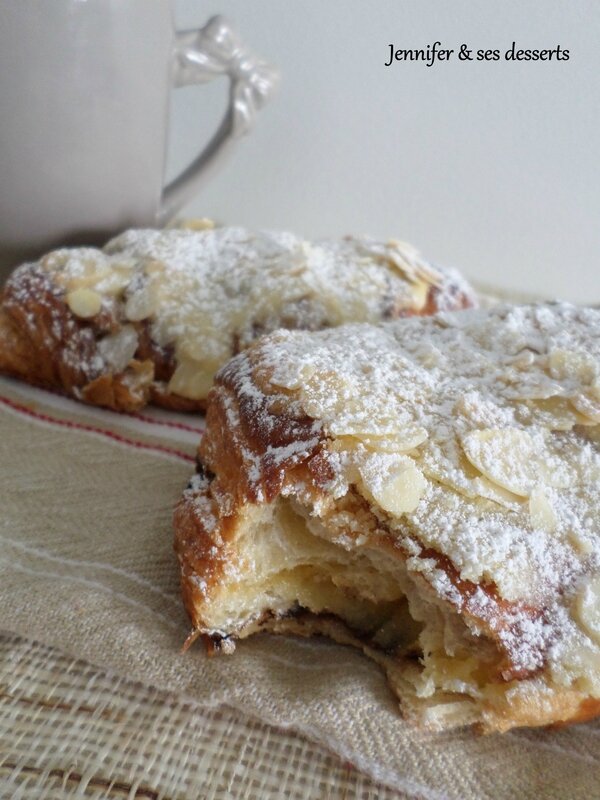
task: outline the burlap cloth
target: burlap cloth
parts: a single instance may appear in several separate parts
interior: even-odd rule
[[[193,468],[193,454],[202,424],[201,417],[177,418],[151,411],[138,418],[95,410],[0,378],[0,627],[6,632],[0,640],[0,782],[2,797],[255,798],[392,798],[600,798],[600,723],[552,731],[522,730],[501,736],[479,737],[467,731],[436,736],[415,730],[404,723],[379,669],[356,651],[326,642],[259,636],[241,644],[234,656],[208,659],[199,645],[183,656],[179,649],[190,627],[179,600],[177,565],[172,551],[171,510]]]

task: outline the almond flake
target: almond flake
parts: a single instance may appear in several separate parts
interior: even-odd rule
[[[516,428],[486,429],[472,431],[462,437],[462,446],[469,461],[484,475],[493,482],[513,493],[522,496],[527,496],[539,478],[540,461],[533,440],[527,432]]]
[[[545,530],[552,533],[557,528],[557,518],[552,504],[545,492],[539,488],[535,488],[531,493],[529,499],[529,511],[532,528],[536,529]]]
[[[98,352],[114,372],[121,372],[126,369],[130,361],[134,358],[138,345],[138,335],[133,326],[129,325],[125,325],[115,334],[107,336],[98,343]]]
[[[583,394],[583,393],[569,399],[576,410],[589,420],[591,424],[596,424],[600,423],[600,401],[589,394]]]
[[[182,360],[178,365],[169,382],[168,387],[168,391],[190,399],[206,396],[212,384],[214,375],[214,371],[209,370],[201,363],[190,360]]]
[[[574,611],[576,617],[586,633],[596,642],[600,645],[600,575],[595,575],[587,581],[577,596]]]
[[[561,380],[570,379],[585,385],[591,384],[597,375],[599,370],[599,366],[595,359],[590,355],[584,352],[561,349],[555,349],[550,352],[548,360],[550,373],[554,378]]]
[[[427,431],[421,427],[416,427],[412,428],[406,428],[399,432],[388,435],[363,435],[355,434],[360,441],[369,449],[376,452],[393,453],[406,453],[418,447],[426,441],[428,437]]]
[[[408,460],[389,473],[383,481],[373,481],[364,471],[360,470],[366,489],[377,505],[385,511],[396,517],[414,511],[418,505],[427,485],[427,481],[420,470]]]
[[[128,298],[125,307],[125,314],[128,319],[132,321],[140,321],[148,318],[152,316],[156,309],[156,297],[152,285],[147,283],[139,290],[132,293]]]
[[[66,294],[66,302],[73,313],[77,316],[85,319],[93,317],[100,312],[102,304],[102,297],[96,292],[87,288],[78,288]]]
[[[112,296],[116,296],[120,294],[128,284],[130,280],[130,276],[126,273],[122,271],[110,270],[107,275],[96,276],[94,283],[94,288],[100,293]]]

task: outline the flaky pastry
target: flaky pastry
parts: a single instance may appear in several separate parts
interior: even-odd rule
[[[351,325],[320,332],[276,332],[235,357],[218,374],[208,402],[207,431],[199,449],[199,467],[175,512],[175,545],[181,565],[183,598],[194,628],[189,640],[201,635],[213,651],[232,652],[236,640],[258,631],[325,635],[360,648],[382,665],[407,717],[433,729],[472,724],[486,731],[585,720],[600,713],[600,311],[560,304],[493,308],[371,325]]]
[[[288,233],[252,232],[239,228],[211,228],[209,224],[201,229],[131,230],[110,242],[103,250],[85,248],[56,250],[35,263],[20,266],[10,277],[0,297],[0,370],[37,384],[59,388],[78,398],[102,406],[131,410],[150,402],[181,410],[203,408],[214,374],[229,358],[263,334],[279,328],[321,329],[352,321],[369,321],[473,306],[474,293],[457,273],[431,267],[411,246],[393,240],[385,244],[358,238],[310,243]]]

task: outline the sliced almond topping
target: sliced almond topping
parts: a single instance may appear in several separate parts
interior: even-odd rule
[[[519,509],[523,502],[523,498],[507,490],[483,476],[479,476],[473,479],[473,487],[478,496],[493,501],[506,508]]]
[[[552,397],[544,400],[531,401],[529,405],[535,423],[542,425],[548,429],[554,431],[566,431],[570,430],[577,424],[585,424],[586,418],[576,411],[568,399],[564,397]]]
[[[301,366],[296,372],[288,374],[285,379],[275,376],[271,377],[272,371],[271,369],[269,375],[271,383],[279,388],[290,390],[296,390],[302,387],[308,383],[315,373],[317,369],[314,364],[307,364]]]
[[[340,445],[335,449],[350,450],[365,448],[372,453],[401,455],[414,450],[428,439],[427,430],[416,427],[411,429],[406,429],[400,433],[393,432],[388,435],[376,435],[348,434],[343,433],[335,434],[335,438],[332,443]]]
[[[52,251],[43,256],[40,261],[40,266],[47,271],[61,271],[67,264],[70,257],[70,251],[66,249]]]
[[[94,287],[99,293],[115,296],[120,294],[130,281],[130,276],[124,272],[111,269],[107,275],[98,276],[94,282]]]
[[[207,369],[207,367],[201,363],[186,359],[181,361],[178,365],[168,384],[168,390],[183,397],[191,399],[205,398],[212,385],[214,374],[214,370]]]
[[[379,259],[398,271],[402,277],[412,283],[425,282],[426,284],[440,286],[443,282],[443,277],[440,272],[425,261],[420,255],[417,249],[411,245],[396,239],[391,239],[385,244],[374,242],[358,242],[358,252],[372,259]]]
[[[533,440],[527,432],[516,428],[505,429],[485,429],[472,431],[462,438],[462,446],[469,461],[482,473],[493,482],[517,495],[528,496],[533,486],[539,481],[539,460]]]
[[[411,244],[395,239],[389,239],[385,247],[385,254],[391,263],[398,268],[402,275],[412,282],[424,281],[426,284],[438,286],[442,285],[443,279],[441,273],[423,259],[418,250]]]
[[[490,398],[486,398],[476,391],[471,391],[462,394],[456,402],[454,407],[454,411],[464,417],[470,423],[469,427],[490,426],[496,423],[501,424],[506,417],[506,413],[502,407],[496,402]]]
[[[96,292],[87,288],[79,288],[69,292],[66,296],[66,302],[73,313],[77,316],[85,319],[93,317],[100,312],[102,304],[102,297]]]
[[[593,537],[580,532],[572,528],[568,533],[568,538],[574,548],[579,551],[583,556],[590,556],[594,549],[593,544]]]
[[[374,440],[388,438],[396,438],[400,441],[405,435],[409,442],[416,438],[423,442],[428,433],[422,429],[417,429],[407,415],[403,417],[399,414],[391,417],[383,411],[372,407],[362,398],[353,397],[347,400],[339,413],[339,417],[331,422],[329,429],[333,435],[354,436],[361,439],[370,438]],[[420,434],[422,430],[425,438]]]
[[[428,436],[427,431],[423,428],[418,426],[413,428],[407,428],[397,433],[379,436],[371,435],[356,435],[359,440],[370,450],[377,452],[390,453],[405,453],[414,449],[427,440]]]
[[[361,475],[365,488],[377,505],[392,515],[397,516],[414,511],[418,504],[425,490],[427,483],[425,478],[419,469],[408,459],[395,469],[383,480],[374,480],[361,470]]]
[[[203,218],[192,218],[184,220],[177,225],[178,228],[195,231],[211,230],[216,227],[215,221],[209,218]]]
[[[182,360],[189,360],[200,363],[215,370],[232,356],[232,345],[226,334],[215,332],[209,323],[195,325],[187,331],[185,338],[180,339],[176,356]]]
[[[132,321],[140,321],[150,317],[156,312],[156,297],[151,284],[147,284],[138,291],[133,292],[128,298],[125,307],[125,314],[128,319]]]
[[[418,311],[422,310],[426,304],[430,288],[430,284],[422,281],[419,281],[413,285],[411,291],[414,309]]]
[[[332,324],[339,324],[343,322],[348,313],[348,309],[341,300],[341,299],[333,294],[325,294],[323,297],[319,299],[324,308],[324,312],[331,325]],[[313,304],[317,302],[317,298],[313,298]]]
[[[544,491],[540,488],[534,488],[530,495],[529,502],[529,509],[531,524],[534,529],[544,530],[550,532],[556,529],[558,521],[552,503]]]
[[[563,390],[561,384],[556,381],[542,375],[535,375],[531,378],[525,377],[519,372],[515,372],[513,376],[509,376],[509,383],[515,384],[506,388],[503,392],[504,396],[509,399],[522,400],[543,400],[557,396],[560,396]]]
[[[133,325],[126,325],[115,334],[103,338],[98,344],[98,352],[114,372],[121,372],[126,369],[130,361],[134,358],[138,345],[138,337]]]
[[[586,633],[596,642],[600,645],[600,575],[595,575],[586,583],[580,591],[575,601],[574,614],[576,618]]]
[[[594,397],[590,394],[581,394],[569,399],[576,410],[580,412],[586,418],[590,421],[588,424],[596,424],[600,423],[600,401]],[[586,424],[584,421],[579,424]]]
[[[315,419],[330,414],[348,415],[353,413],[353,408],[357,402],[356,393],[353,386],[334,371],[320,372],[308,380],[303,388],[303,395],[302,402],[307,414]]]
[[[595,359],[587,353],[567,350],[563,349],[555,349],[549,355],[548,359],[550,374],[555,378],[562,380],[568,379],[577,381],[584,385],[588,385],[592,383],[598,372],[598,365]]]
[[[110,266],[106,263],[100,264],[88,260],[75,274],[64,273],[57,276],[57,278],[62,278],[61,282],[70,292],[80,288],[90,288],[95,289],[97,284],[111,274]]]
[[[119,257],[119,261],[113,260],[111,264],[112,269],[116,270],[120,272],[129,273],[136,267],[138,263],[138,259],[131,257],[126,257],[122,256],[124,257]]]
[[[419,459],[419,465],[425,476],[446,486],[467,497],[472,498],[486,495],[481,492],[479,487],[474,485],[474,479],[481,476],[480,472],[473,467],[464,455],[458,453],[459,463],[459,469],[456,464],[435,442],[431,441]],[[496,485],[484,479],[490,487]]]
[[[144,268],[146,275],[151,276],[155,275],[159,275],[165,272],[165,264],[161,261],[154,259],[150,259],[145,263]]]
[[[534,364],[536,356],[531,350],[526,349],[507,361],[511,366],[517,369],[526,370]]]

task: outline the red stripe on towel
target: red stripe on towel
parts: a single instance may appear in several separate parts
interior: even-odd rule
[[[170,427],[200,435],[204,434],[204,427],[197,427],[176,421],[157,419],[137,413],[123,412],[119,412],[126,414],[126,415],[138,420],[160,426]]]
[[[99,428],[94,426],[67,420],[58,419],[32,409],[8,399],[0,396],[0,403],[18,412],[43,422],[53,424],[71,429],[79,430],[104,436],[120,443],[139,449],[164,453],[192,463],[196,462],[194,456],[175,449],[159,445],[153,445],[128,438],[114,432]]]

